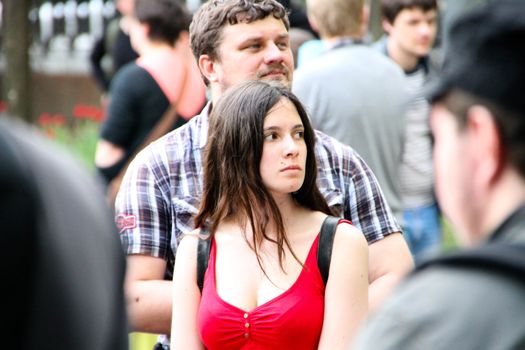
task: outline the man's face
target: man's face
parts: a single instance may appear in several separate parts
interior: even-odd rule
[[[130,16],[133,14],[134,8],[134,0],[117,0],[116,5],[117,8],[120,13],[124,16]]]
[[[432,10],[425,12],[420,8],[415,7],[413,8],[405,8],[398,14],[393,23],[384,22],[384,26],[389,35],[389,42],[399,50],[412,57],[419,58],[428,55],[434,43],[437,31],[437,10]]]
[[[463,244],[470,244],[468,232],[472,232],[473,227],[479,219],[474,215],[476,206],[474,202],[473,189],[474,176],[470,150],[472,145],[467,132],[459,129],[458,123],[455,118],[445,106],[439,103],[433,106],[430,118],[430,124],[435,141],[434,145],[433,156],[435,171],[436,194],[443,212],[451,221],[456,230],[458,237]]]
[[[129,32],[130,42],[132,47],[137,53],[142,54],[142,48],[147,40],[148,26],[139,22],[137,18],[133,16],[129,16],[127,19],[128,30]]]
[[[293,58],[289,43],[289,35],[283,22],[271,16],[265,18],[249,23],[240,23],[233,25],[226,25],[223,29],[221,42],[218,48],[218,57],[213,64],[214,77],[209,78],[210,82],[218,84],[222,91],[235,84],[249,80],[275,80],[286,86],[291,87],[293,67]]]

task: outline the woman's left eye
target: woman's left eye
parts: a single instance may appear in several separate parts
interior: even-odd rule
[[[304,137],[304,131],[298,131],[295,133],[295,137],[298,139],[303,139]]]

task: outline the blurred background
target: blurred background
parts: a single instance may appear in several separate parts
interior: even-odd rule
[[[52,115],[62,115],[66,121],[81,115],[98,113],[95,107],[100,107],[100,92],[90,75],[89,54],[94,42],[102,36],[107,25],[118,14],[113,0],[1,0],[0,5],[1,18],[0,23],[0,108],[9,110],[21,118],[34,122],[45,113]],[[379,0],[368,0],[370,11],[369,36],[376,40],[382,33],[379,12]],[[451,15],[476,0],[442,0],[441,13]],[[185,0],[187,7],[193,12],[200,5],[201,0]],[[294,5],[301,7],[305,5],[303,0],[293,0]]]

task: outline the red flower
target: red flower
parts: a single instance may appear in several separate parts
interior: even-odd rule
[[[38,124],[39,124],[44,127],[49,125],[50,123],[51,125],[51,116],[49,113],[45,112],[41,114],[40,115],[38,118]]]
[[[101,108],[94,106],[86,105],[82,104],[78,104],[74,106],[73,110],[73,114],[76,119],[88,119],[92,120],[96,122],[99,122],[103,120],[103,112]]]

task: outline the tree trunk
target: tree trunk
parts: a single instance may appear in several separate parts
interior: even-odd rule
[[[29,60],[30,26],[28,17],[31,0],[3,0],[3,42],[6,61],[4,76],[4,89],[9,113],[13,116],[24,119],[29,122],[32,122],[30,83],[31,76]]]

